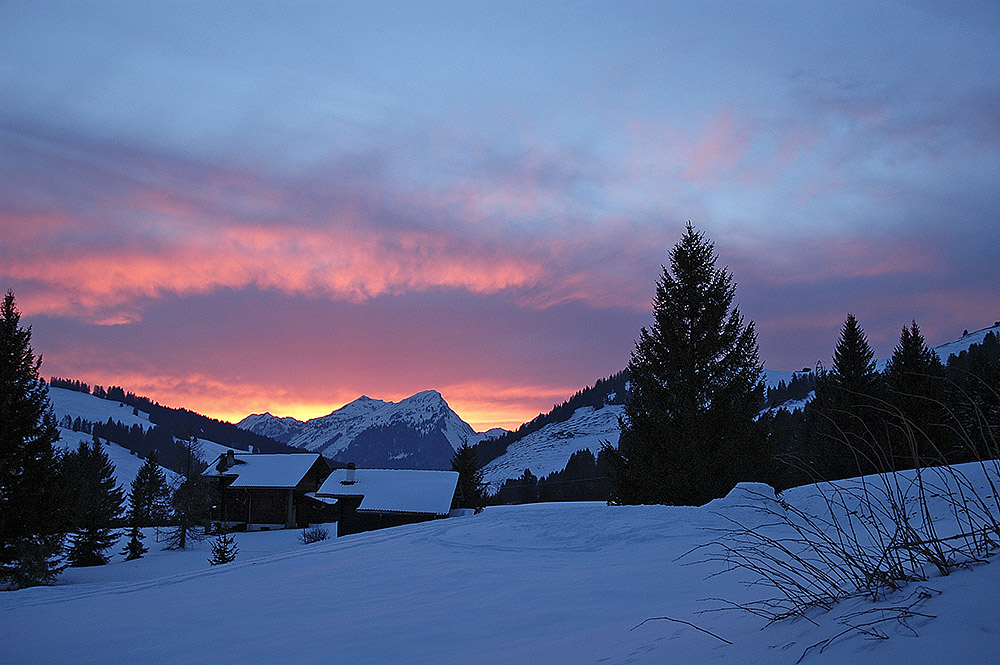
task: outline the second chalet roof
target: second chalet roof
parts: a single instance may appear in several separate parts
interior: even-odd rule
[[[389,469],[356,469],[353,483],[347,485],[348,469],[335,469],[317,491],[316,495],[329,497],[364,496],[357,510],[363,512],[423,513],[427,514],[448,515],[458,480],[458,473],[453,471]]]
[[[228,453],[224,453],[212,462],[202,475],[209,477],[235,477],[229,487],[262,488],[295,488],[320,458],[318,453],[286,453],[266,454],[234,453],[234,466],[222,469],[219,464]]]

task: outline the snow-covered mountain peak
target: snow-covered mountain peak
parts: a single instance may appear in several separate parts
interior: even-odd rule
[[[301,428],[302,422],[292,417],[277,417],[268,412],[260,414],[251,414],[236,424],[240,428],[260,434],[279,441],[285,442]]]
[[[353,401],[346,404],[327,415],[311,419],[305,422],[323,421],[333,416],[342,417],[352,417],[357,415],[370,413],[382,408],[388,403],[382,400],[370,398],[364,394]]]
[[[364,395],[328,414],[304,422],[289,418],[278,418],[268,415],[249,416],[239,423],[240,427],[275,438],[290,445],[320,453],[333,459],[401,468],[450,468],[450,455],[460,446],[476,436],[474,430],[453,411],[438,390],[424,390],[397,402],[384,401]]]

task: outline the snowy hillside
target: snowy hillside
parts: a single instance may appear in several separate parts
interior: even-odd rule
[[[506,453],[495,459],[484,467],[484,481],[490,483],[489,490],[495,492],[506,479],[520,476],[525,469],[530,469],[535,476],[541,477],[563,469],[574,452],[588,448],[596,457],[604,440],[617,447],[619,435],[618,419],[625,407],[619,405],[608,405],[598,410],[588,406],[577,409],[567,421],[551,424],[511,444]]]
[[[479,442],[491,439],[494,439],[502,435],[509,433],[509,431],[503,428],[495,427],[483,432],[477,432],[470,436],[466,442],[470,445],[474,445]]]
[[[121,486],[127,494],[132,481],[145,461],[127,449],[112,442],[102,442],[102,446],[115,468],[114,474],[116,479],[116,484]],[[90,443],[93,439],[92,435],[59,427],[60,438],[54,447],[66,451],[76,450],[81,442]],[[175,472],[160,466],[169,483],[179,482],[179,477]]]
[[[763,377],[766,388],[774,388],[781,382],[788,384],[795,374],[799,374],[802,372],[797,372],[781,370],[774,370],[765,368],[763,371],[764,376]]]
[[[148,414],[140,411],[133,413],[133,408],[118,402],[102,399],[89,394],[60,388],[49,387],[49,398],[58,423],[68,417],[72,420],[79,418],[93,423],[106,422],[109,418],[128,426],[139,425],[145,429],[153,427]],[[142,459],[123,447],[111,442],[104,442],[104,450],[114,465],[116,481],[127,493],[131,483],[143,463]],[[56,444],[57,448],[67,451],[76,450],[81,442],[91,443],[93,436],[88,434],[59,426],[60,439]],[[161,467],[169,482],[173,482],[177,475],[171,470]]]
[[[490,484],[490,491],[497,491],[504,480],[521,476],[525,469],[530,469],[535,476],[542,477],[564,468],[573,453],[582,449],[589,449],[596,457],[604,440],[617,447],[619,436],[618,418],[623,414],[624,407],[620,405],[607,405],[601,409],[595,410],[590,406],[577,409],[567,421],[551,424],[512,443],[504,454],[488,463],[484,468],[484,480]],[[764,369],[764,380],[767,386],[774,387],[781,381],[788,383],[795,373],[790,371]]]
[[[963,351],[967,350],[972,344],[981,344],[986,335],[991,332],[1000,337],[1000,324],[995,324],[994,326],[986,328],[964,335],[958,339],[938,346],[933,349],[941,360],[946,363],[950,355],[956,355]]]
[[[450,457],[459,446],[476,436],[474,430],[453,411],[438,391],[428,390],[416,394],[397,403],[378,400],[363,396],[328,415],[302,422],[291,418],[278,418],[269,414],[253,414],[237,424],[247,430],[270,436],[290,445],[345,462],[353,461],[360,465],[390,468],[450,468]]]
[[[71,419],[79,418],[93,422],[106,422],[109,418],[113,421],[120,422],[127,427],[134,425],[140,425],[144,430],[154,426],[149,419],[149,414],[141,411],[134,412],[133,408],[120,402],[103,399],[89,394],[66,389],[49,387],[49,398],[58,422],[67,416]]]
[[[66,571],[55,586],[0,593],[0,637],[5,661],[19,664],[169,662],[198,664],[289,663],[411,664],[416,665],[557,663],[791,665],[801,660],[806,665],[996,663],[997,618],[1000,614],[1000,564],[986,563],[909,585],[877,604],[856,596],[804,620],[785,620],[768,626],[766,619],[736,610],[717,611],[729,602],[746,603],[771,598],[772,591],[748,584],[748,574],[725,571],[727,565],[691,551],[737,521],[753,526],[763,520],[751,487],[739,487],[729,496],[702,507],[608,506],[598,502],[489,507],[481,514],[375,531],[303,546],[294,531],[235,534],[241,552],[233,564],[209,566],[209,540],[186,552],[163,552],[150,536],[151,551],[144,559]],[[874,619],[873,609],[914,604],[915,613],[906,624],[893,620],[875,626],[886,639],[873,639],[845,628],[853,612]],[[814,485],[787,491],[783,498],[798,509],[813,511],[822,505]],[[974,466],[965,468],[975,485],[984,482]],[[945,509],[936,496],[931,510]]]

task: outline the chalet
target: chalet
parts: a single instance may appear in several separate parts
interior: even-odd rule
[[[339,506],[338,536],[392,526],[429,520],[448,516],[458,481],[458,473],[451,471],[376,469],[354,469],[352,465],[345,469],[335,469],[313,495],[320,500],[335,500]]]
[[[330,473],[329,465],[321,455],[314,453],[260,454],[241,453],[230,450],[215,459],[202,474],[212,482],[216,490],[216,505],[213,511],[213,520],[231,529],[244,529],[250,531],[302,527],[312,524],[336,520],[336,507],[312,497]]]

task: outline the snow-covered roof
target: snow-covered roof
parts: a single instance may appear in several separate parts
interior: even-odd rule
[[[234,453],[235,465],[222,471],[219,470],[219,461],[224,455],[217,457],[202,474],[206,477],[236,477],[229,487],[262,488],[292,488],[298,485],[320,457],[317,453],[289,453],[267,454]]]
[[[315,494],[323,496],[339,497],[348,496],[364,496],[358,508],[358,512],[382,512],[448,514],[458,481],[458,472],[448,471],[392,469],[356,469],[353,484],[346,484],[348,469],[335,469]]]

